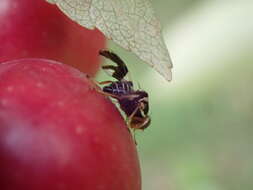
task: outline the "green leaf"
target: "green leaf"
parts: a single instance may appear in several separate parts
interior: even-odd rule
[[[170,81],[172,77],[171,71],[172,63],[166,46],[161,33],[161,29],[159,20],[155,16],[153,9],[149,0],[45,0],[51,3],[55,4],[67,15],[73,20],[85,27],[90,29],[97,28],[109,39],[113,40],[116,43],[127,50],[131,51],[161,74],[166,79]]]

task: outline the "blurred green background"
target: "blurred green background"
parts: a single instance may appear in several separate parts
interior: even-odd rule
[[[174,66],[173,71],[173,79],[171,83],[167,82],[155,72],[130,53],[129,53],[110,42],[109,47],[123,58],[128,64],[132,79],[140,84],[141,88],[149,92],[150,97],[152,125],[143,132],[136,132],[137,146],[141,162],[143,185],[143,190],[249,190],[253,190],[253,83],[253,0],[152,0],[154,8],[163,26],[163,35],[171,55]],[[105,76],[102,72],[98,78],[102,80]]]

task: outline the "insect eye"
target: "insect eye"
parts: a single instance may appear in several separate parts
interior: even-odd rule
[[[149,110],[149,106],[148,102],[144,101],[143,104],[144,105],[143,108],[144,113],[147,114]]]
[[[147,114],[149,110],[149,105],[147,101],[142,101],[140,104],[141,112],[142,110],[143,115],[147,115]]]
[[[141,102],[140,105],[141,110],[144,110],[145,109],[145,105],[144,102]]]

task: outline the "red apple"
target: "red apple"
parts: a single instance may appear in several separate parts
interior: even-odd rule
[[[99,67],[100,59],[98,56],[98,51],[105,47],[105,37],[97,30],[88,30],[72,21],[66,16],[54,5],[48,3],[44,0],[0,0],[0,21],[1,25],[0,36],[0,62],[21,58],[44,58],[56,60],[73,66],[91,75],[95,74]]]
[[[92,83],[86,75],[67,65],[44,59],[23,59],[1,64],[0,71],[0,190],[104,190],[140,190],[140,169],[134,141],[119,112],[109,99],[96,91]]]

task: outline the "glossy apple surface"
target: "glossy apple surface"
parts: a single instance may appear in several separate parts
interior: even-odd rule
[[[94,75],[99,68],[100,58],[98,55],[99,50],[105,47],[105,37],[97,30],[88,30],[72,21],[68,18],[54,5],[48,3],[44,0],[0,0],[0,21],[1,25],[0,34],[0,62],[22,58],[46,58],[62,62],[73,66],[89,74]]]
[[[24,59],[1,64],[0,69],[0,177],[0,190],[7,190],[129,190],[141,190],[140,170],[136,147],[122,117],[114,105],[109,99],[97,92],[86,75],[67,65],[43,59]]]

